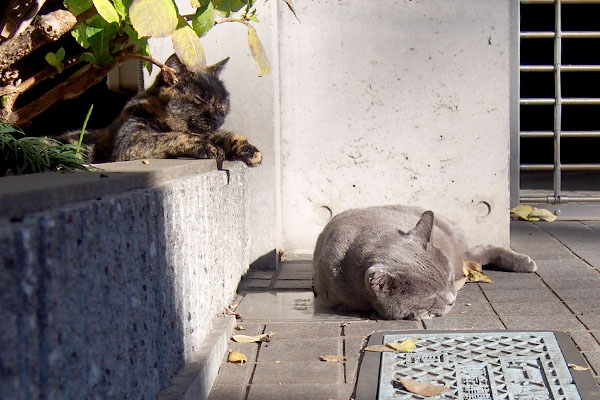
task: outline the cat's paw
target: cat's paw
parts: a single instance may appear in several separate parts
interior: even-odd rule
[[[250,167],[255,167],[261,164],[262,160],[262,155],[258,149],[249,143],[245,143],[240,147],[238,155],[242,161],[243,161]]]
[[[514,272],[534,272],[537,270],[537,266],[534,260],[532,260],[529,256],[522,254],[515,254],[514,267]]]
[[[213,159],[221,161],[225,159],[225,154],[223,150],[219,147],[213,145],[209,143],[204,143],[198,147],[197,152],[197,158],[206,159]]]

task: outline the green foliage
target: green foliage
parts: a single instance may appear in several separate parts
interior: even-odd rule
[[[58,49],[56,53],[50,52],[49,52],[45,55],[45,59],[48,63],[49,64],[55,67],[58,71],[60,74],[62,71],[62,62],[64,59],[65,55],[65,51],[63,47],[62,47]]]
[[[14,175],[61,170],[87,170],[85,164],[89,154],[83,150],[78,154],[76,145],[64,145],[54,139],[35,137],[27,137],[15,138],[15,135],[23,135],[23,132],[9,124],[0,121],[0,176],[5,176],[9,170]]]
[[[81,46],[87,50],[82,56],[82,60],[101,66],[108,65],[113,62],[115,54],[130,45],[135,45],[139,54],[149,56],[148,37],[171,37],[176,54],[190,70],[200,70],[205,67],[205,55],[201,40],[213,27],[224,22],[244,23],[248,28],[248,41],[251,52],[260,69],[260,76],[270,73],[270,67],[264,48],[251,24],[258,21],[255,6],[256,0],[190,0],[190,4],[195,8],[195,14],[186,17],[191,21],[191,26],[179,12],[173,0],[64,0],[65,7],[77,16],[93,7],[98,13],[72,30],[72,35]],[[60,70],[62,60],[48,52],[47,62]],[[283,0],[290,9],[294,12],[292,0]]]

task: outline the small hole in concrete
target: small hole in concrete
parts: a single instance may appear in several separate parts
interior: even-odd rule
[[[484,217],[490,214],[491,212],[491,206],[488,202],[484,201],[480,201],[477,205],[476,210],[478,216],[480,217]]]
[[[333,214],[331,209],[327,206],[322,206],[317,209],[317,215],[319,222],[325,224],[331,219]]]

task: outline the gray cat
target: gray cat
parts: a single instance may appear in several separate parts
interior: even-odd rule
[[[463,276],[462,261],[476,261],[483,265],[492,264],[505,270],[517,272],[535,272],[536,263],[529,257],[498,246],[482,245],[468,249],[464,239],[452,224],[429,211],[407,206],[385,206],[348,210],[334,217],[323,230],[317,241],[313,261],[313,289],[317,304],[328,308],[339,307],[351,310],[367,311],[374,310],[386,319],[426,319],[446,314],[455,303],[457,291],[464,283],[464,279],[455,280]]]

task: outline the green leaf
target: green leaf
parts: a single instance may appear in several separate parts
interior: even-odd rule
[[[83,61],[91,63],[95,63],[96,62],[96,58],[95,57],[92,53],[88,52],[86,52],[81,55],[80,59]]]
[[[213,2],[215,9],[223,13],[225,17],[228,17],[235,12],[239,11],[242,8],[247,4],[247,0],[213,0]]]
[[[206,64],[204,50],[200,40],[192,28],[188,24],[176,30],[172,35],[172,41],[175,52],[183,64],[191,71],[198,72],[205,68]]]
[[[100,15],[103,19],[110,23],[120,23],[120,18],[118,13],[112,4],[107,0],[93,0],[93,4]]]
[[[86,11],[93,6],[93,4],[92,0],[65,0],[64,3],[65,7],[72,13],[76,16]]]
[[[131,4],[132,0],[112,0],[115,9],[121,18],[122,20],[126,20],[128,15],[128,10]]]
[[[192,25],[194,30],[199,37],[203,37],[214,26],[215,20],[215,10],[213,5],[211,2],[207,2],[206,6],[197,9],[196,13],[192,19]]]
[[[56,54],[52,52],[48,52],[45,56],[45,60],[52,66],[56,67],[60,64],[59,63],[57,60]]]
[[[200,0],[190,0],[190,3],[192,7],[197,8],[201,6],[200,2],[198,1]]]
[[[89,49],[89,43],[87,39],[86,29],[86,25],[84,24],[79,24],[71,31],[71,35],[75,38],[76,42],[85,49]]]
[[[8,97],[5,95],[0,98],[0,104],[5,107],[7,105],[8,101]]]
[[[111,40],[116,36],[118,28],[116,24],[109,23],[100,16],[95,16],[88,21],[88,25],[86,28],[86,33],[87,39],[96,59],[96,64],[103,64],[112,61],[112,57],[110,57]]]
[[[248,43],[252,54],[259,67],[259,76],[270,74],[271,68],[269,61],[264,48],[255,30],[252,26],[248,24],[247,26],[248,30]]]
[[[62,47],[61,47],[57,50],[56,54],[56,58],[59,63],[63,61],[65,56],[65,49]]]
[[[173,33],[177,27],[178,23],[177,11],[172,0],[133,0],[129,10],[130,19],[134,29],[136,30],[139,36],[164,37]]]

